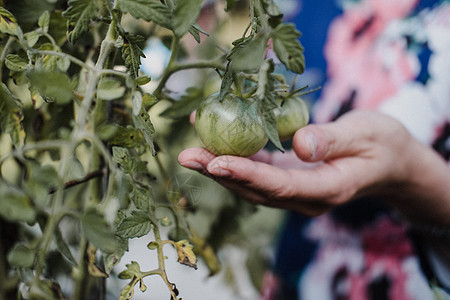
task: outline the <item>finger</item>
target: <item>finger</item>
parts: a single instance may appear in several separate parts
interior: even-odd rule
[[[303,160],[311,162],[315,162],[325,160],[329,160],[340,157],[353,156],[361,153],[369,149],[369,143],[374,136],[374,128],[379,125],[371,123],[372,113],[360,112],[357,114],[353,114],[342,118],[335,122],[324,124],[319,124],[309,125],[297,131],[293,139],[293,148],[298,157]],[[373,121],[378,122],[375,118]]]
[[[187,168],[199,171],[206,171],[206,168],[209,162],[216,157],[216,156],[211,153],[205,149],[198,147],[190,148],[183,151],[179,154],[178,158],[178,162],[183,166]]]
[[[190,114],[190,118],[189,119],[191,124],[193,125],[195,124],[195,120],[196,112],[195,110]]]

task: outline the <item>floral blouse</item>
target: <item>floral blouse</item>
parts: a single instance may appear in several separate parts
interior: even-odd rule
[[[401,121],[414,137],[433,148],[449,162],[450,156],[450,1],[386,0],[305,0],[297,2],[299,11],[295,16],[289,16],[303,34],[301,40],[305,48],[307,70],[303,78],[311,86],[324,85],[313,107],[313,122],[325,122],[335,119],[351,109],[368,109],[381,111]],[[396,214],[375,199],[361,199],[337,208],[329,213],[312,219],[291,213],[281,236],[274,268],[274,273],[279,280],[281,294],[276,299],[433,299],[439,293],[445,299],[450,299],[450,271],[440,263],[433,263],[433,256],[424,244]],[[296,1],[287,1],[285,5],[292,4]]]

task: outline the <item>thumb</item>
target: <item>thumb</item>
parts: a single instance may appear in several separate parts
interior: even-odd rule
[[[358,138],[355,134],[358,129],[352,128],[346,128],[349,126],[343,122],[335,122],[331,123],[316,125],[309,125],[297,131],[293,139],[293,149],[300,159],[307,162],[315,162],[334,159],[340,157],[350,156],[360,152],[360,143],[356,143]]]

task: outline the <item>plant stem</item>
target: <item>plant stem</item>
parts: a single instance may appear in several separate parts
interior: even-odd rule
[[[83,292],[86,286],[86,281],[87,277],[86,275],[87,271],[87,267],[85,261],[85,255],[87,247],[87,242],[85,237],[81,235],[80,240],[79,248],[78,265],[78,270],[77,268],[78,273],[76,275],[76,281],[73,295],[72,299],[75,300],[80,300],[84,299],[85,294]]]
[[[162,241],[158,226],[159,225],[155,224],[154,223],[153,230],[155,236],[155,240],[157,243],[158,269],[161,270],[159,274],[169,288],[171,295],[174,300],[178,299],[173,289],[173,284],[168,280],[167,275],[165,269],[165,265],[163,247],[165,243],[166,242]]]

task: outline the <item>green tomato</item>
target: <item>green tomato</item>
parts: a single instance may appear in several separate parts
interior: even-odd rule
[[[257,111],[257,103],[250,99],[245,99],[232,94],[226,95],[222,101],[219,101],[219,95],[215,93],[206,98],[199,106],[196,113],[195,123],[195,127],[198,134],[205,147],[212,153],[216,155],[226,155],[249,156],[257,152],[264,147],[268,140],[264,130],[262,120]]]
[[[309,121],[309,114],[308,109],[305,103],[301,98],[297,97],[290,97],[285,99],[281,106],[275,109],[274,112],[276,119],[278,132],[280,140],[286,140],[292,138],[296,131],[301,128],[307,125]]]

